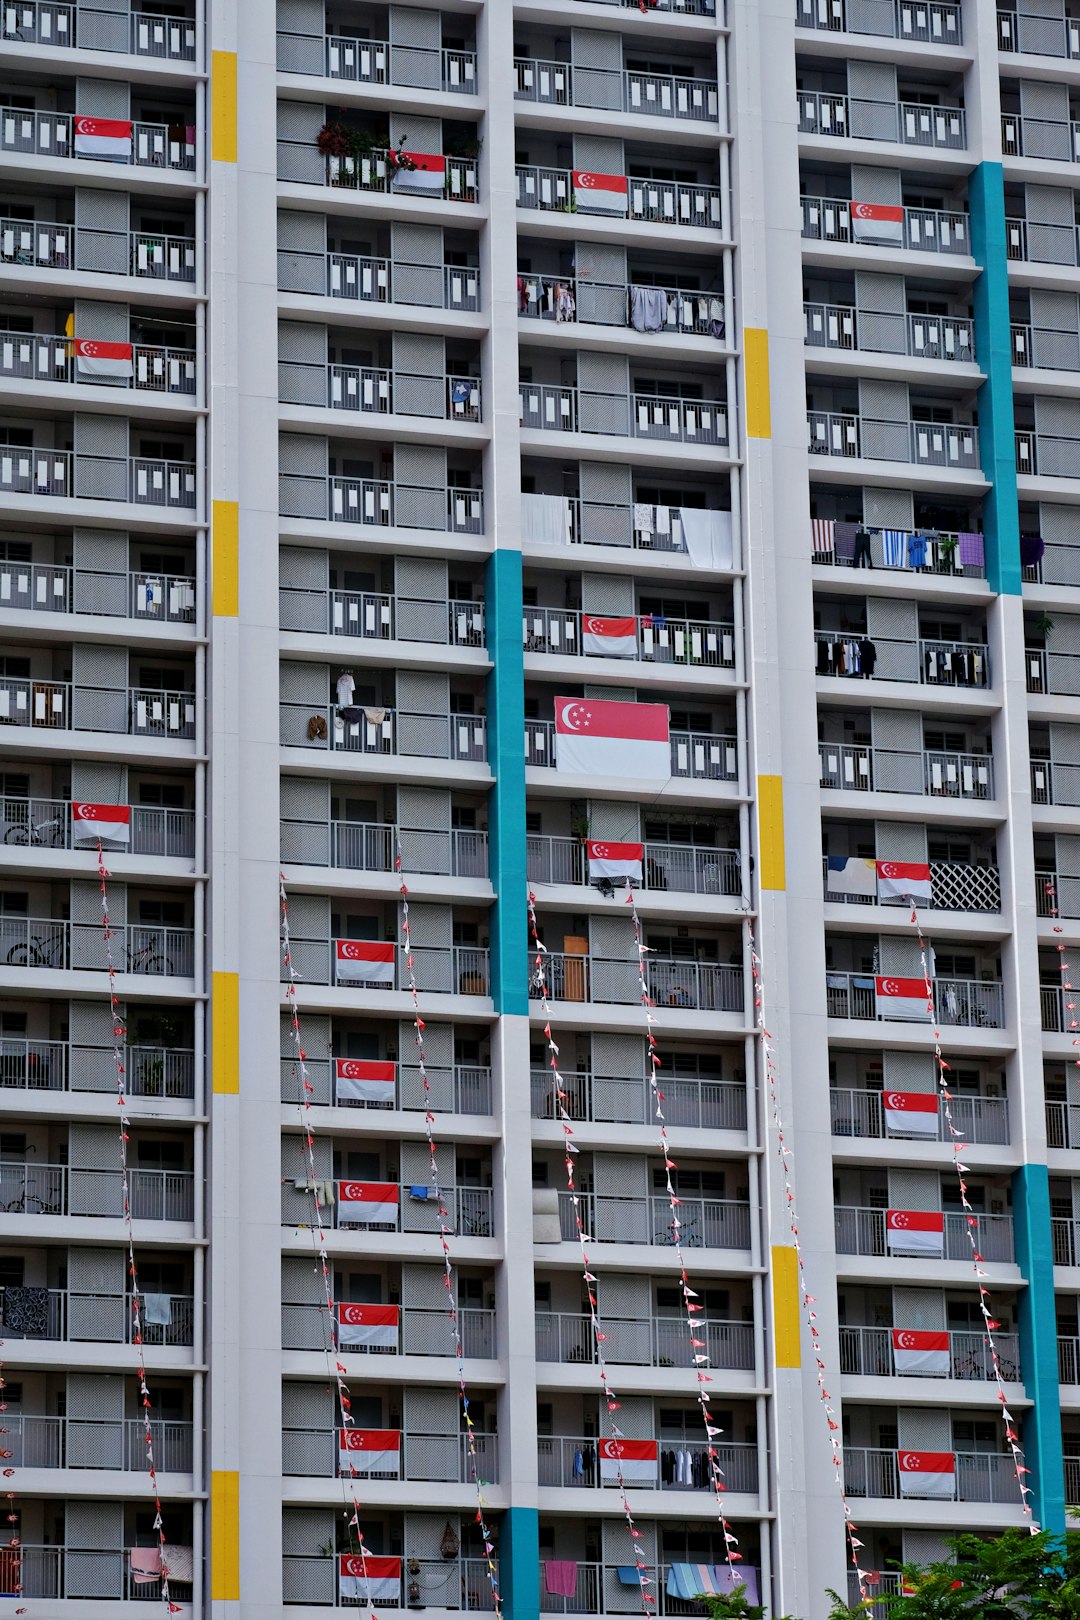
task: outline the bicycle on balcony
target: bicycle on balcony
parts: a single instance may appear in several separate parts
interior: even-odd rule
[[[12,946],[8,952],[6,959],[8,965],[23,967],[33,967],[58,968],[64,966],[64,933],[59,929],[55,934],[33,936]]]
[[[62,818],[52,818],[36,823],[29,821],[14,824],[8,827],[4,835],[5,844],[19,846],[63,847],[65,843],[66,824]]]
[[[125,946],[126,965],[123,971],[139,974],[172,975],[176,972],[173,960],[162,952],[154,941],[148,940],[142,945],[136,948],[129,944]]]
[[[703,1247],[703,1241],[696,1219],[680,1221],[678,1228],[673,1220],[657,1228],[652,1239],[654,1245],[664,1245],[677,1246],[681,1244],[682,1249]]]

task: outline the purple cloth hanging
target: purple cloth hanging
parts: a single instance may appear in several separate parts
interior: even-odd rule
[[[834,532],[834,554],[837,562],[849,564],[853,562],[855,553],[855,536],[858,525],[850,522],[836,521]]]
[[[983,534],[963,532],[958,534],[958,556],[961,566],[984,568],[985,564],[985,551]]]
[[[1045,550],[1045,542],[1041,536],[1029,536],[1021,535],[1019,544],[1021,567],[1033,567],[1041,561]]]

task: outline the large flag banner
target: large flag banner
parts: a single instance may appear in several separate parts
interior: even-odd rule
[[[127,805],[107,805],[74,801],[72,805],[72,836],[74,842],[95,842],[99,840],[128,845],[130,838],[131,808]]]
[[[887,1247],[893,1255],[942,1257],[944,1249],[944,1213],[897,1210],[891,1209],[886,1212]]]
[[[624,215],[628,214],[628,183],[626,177],[622,175],[596,173],[589,171],[572,171],[572,178],[575,203],[577,207],[589,211]]]
[[[347,1059],[335,1059],[335,1094],[337,1102],[370,1102],[393,1104],[396,1090],[396,1062]]]
[[[644,845],[640,843],[618,843],[602,841],[587,841],[587,850],[590,881],[628,879],[638,883],[642,882]]]
[[[559,771],[588,776],[598,783],[608,777],[649,779],[665,783],[671,776],[669,711],[666,705],[591,699],[555,697],[556,766]]]
[[[636,658],[638,649],[636,617],[607,618],[588,615],[583,617],[582,624],[583,652],[588,655],[627,658]]]
[[[930,864],[889,861],[878,861],[876,865],[878,901],[904,900],[917,904],[932,904]]]
[[[891,1135],[938,1139],[938,1099],[935,1093],[884,1092],[882,1098],[882,1104],[886,1128]]]
[[[402,156],[417,166],[413,168],[394,167],[392,179],[392,191],[401,194],[442,197],[445,189],[446,171],[446,159],[441,155],[406,151]]]
[[[943,1499],[953,1499],[955,1495],[955,1453],[899,1451],[897,1455],[901,1496]]]
[[[659,1449],[657,1441],[633,1440],[622,1438],[609,1438],[598,1441],[600,1477],[602,1481],[617,1482],[620,1476],[626,1483],[658,1484]]]
[[[828,894],[848,896],[852,895],[875,899],[878,892],[876,863],[871,859],[859,857],[831,857],[826,857],[826,889]]]
[[[898,205],[852,201],[850,211],[855,242],[891,244],[901,245],[903,232],[904,208]]]
[[[395,1305],[368,1304],[337,1303],[337,1343],[339,1349],[361,1346],[376,1347],[382,1349],[397,1349],[400,1320],[400,1307]]]
[[[115,161],[126,162],[130,156],[133,126],[131,121],[76,116],[74,120],[74,138],[76,156],[97,157]]]
[[[401,1600],[401,1558],[393,1557],[352,1554],[339,1554],[339,1596],[350,1602],[368,1603],[377,1600]]]
[[[945,1332],[893,1328],[891,1332],[894,1367],[897,1375],[913,1375],[935,1377],[948,1377],[950,1369],[949,1334]]]
[[[387,1476],[400,1476],[400,1430],[369,1430],[354,1428],[344,1428],[339,1431],[339,1470],[344,1473],[377,1474]]]
[[[359,981],[392,986],[394,982],[396,946],[394,942],[361,941],[338,939],[335,943],[336,971],[337,981]]]
[[[84,376],[120,379],[129,379],[133,377],[133,347],[131,343],[94,340],[76,338],[73,345],[78,373]]]
[[[400,1187],[395,1183],[342,1181],[337,1184],[338,1224],[371,1225],[397,1225],[400,1202]]]
[[[931,1011],[925,981],[920,978],[904,978],[889,976],[877,976],[875,980],[875,1000],[877,1017],[881,1019],[931,1022]]]

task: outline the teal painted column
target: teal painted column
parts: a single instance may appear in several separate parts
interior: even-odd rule
[[[969,205],[973,256],[983,268],[973,288],[976,358],[987,379],[977,395],[982,470],[992,487],[984,501],[983,516],[988,581],[994,590],[1005,595],[1022,593],[1019,545],[1007,249],[1002,164],[984,161],[974,169],[969,182]]]
[[[496,894],[490,929],[492,994],[498,1014],[528,1014],[528,962],[522,614],[522,560],[520,551],[499,549],[489,559],[486,577],[486,640],[493,666],[487,689],[487,723],[489,762],[495,781],[489,803],[489,855],[491,880]]]
[[[538,1510],[530,1508],[508,1508],[502,1519],[499,1546],[500,1589],[505,1620],[538,1620],[540,1609],[540,1575]]]
[[[1033,1509],[1040,1527],[1057,1532],[1065,1531],[1065,1500],[1053,1264],[1053,1251],[1048,1172],[1045,1165],[1025,1165],[1014,1173],[1012,1203],[1017,1261],[1028,1285],[1019,1297],[1019,1324],[1022,1374],[1026,1393],[1035,1403],[1023,1422],[1023,1444],[1033,1492]]]

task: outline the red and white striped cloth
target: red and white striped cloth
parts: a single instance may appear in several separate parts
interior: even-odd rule
[[[835,548],[835,524],[834,520],[813,519],[812,524],[812,549],[814,555],[831,554]]]

